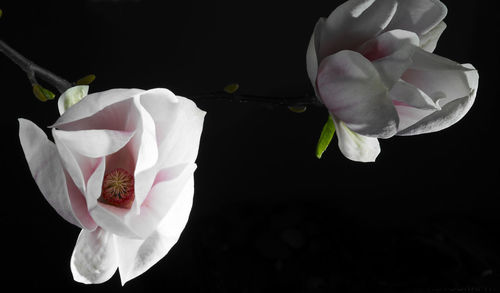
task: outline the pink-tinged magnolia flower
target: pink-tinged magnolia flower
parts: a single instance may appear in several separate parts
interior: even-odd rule
[[[478,85],[478,73],[471,64],[460,64],[445,58],[432,54],[439,38],[446,26],[443,20],[447,12],[446,6],[438,0],[349,0],[338,7],[326,19],[322,18],[317,22],[307,50],[307,72],[317,95],[327,108],[334,121],[340,150],[347,158],[357,161],[374,161],[380,151],[377,138],[388,138],[394,135],[413,135],[438,131],[448,127],[460,120],[470,109],[475,99]]]
[[[191,100],[175,95],[167,89],[140,90],[136,89],[115,89],[88,95],[65,111],[51,127],[54,143],[48,139],[45,133],[31,121],[20,119],[20,141],[31,172],[41,192],[54,209],[66,220],[82,229],[71,257],[71,270],[75,280],[84,283],[100,283],[108,280],[119,267],[122,284],[144,272],[166,255],[178,239],[187,222],[191,210],[194,190],[193,177],[205,112],[197,108]],[[61,112],[67,107],[60,103]]]

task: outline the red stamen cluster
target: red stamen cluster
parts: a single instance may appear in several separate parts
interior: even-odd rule
[[[110,172],[105,176],[103,180],[102,191],[101,195],[98,200],[103,203],[115,206],[120,208],[124,208],[129,209],[132,205],[135,196],[134,193],[134,177],[125,170],[121,168],[117,168]]]

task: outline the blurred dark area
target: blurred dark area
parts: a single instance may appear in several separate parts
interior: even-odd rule
[[[499,55],[495,40],[499,33],[496,14],[481,1],[444,1],[450,11],[445,20],[448,26],[440,40],[436,53],[461,63],[471,63],[479,70],[480,80],[476,103],[465,118],[449,129],[428,135],[381,140],[382,152],[374,164],[353,163],[343,157],[334,140],[320,161],[314,155],[316,143],[327,116],[326,109],[310,108],[303,114],[293,113],[286,108],[225,101],[202,101],[197,105],[207,112],[195,177],[195,199],[190,219],[179,241],[166,257],[144,274],[121,287],[118,273],[106,283],[99,285],[83,285],[73,281],[68,261],[80,230],[61,219],[44,199],[31,176],[19,143],[17,117],[29,119],[42,127],[52,124],[58,117],[56,101],[40,102],[35,98],[25,73],[4,56],[0,56],[0,78],[4,136],[2,143],[2,236],[3,270],[1,282],[19,288],[55,288],[86,292],[139,292],[155,289],[167,292],[351,292],[500,292],[500,208],[498,199],[499,165],[498,144],[495,140],[499,105],[497,86]],[[265,95],[296,96],[314,93],[305,70],[305,52],[317,18],[327,15],[343,1],[97,1],[16,1],[1,1],[0,38],[36,63],[72,81],[91,73],[97,76],[89,91],[94,92],[115,88],[144,88],[164,87],[186,97],[219,90],[229,83],[240,83],[240,92]]]

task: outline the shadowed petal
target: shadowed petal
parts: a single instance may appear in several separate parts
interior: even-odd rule
[[[391,21],[397,9],[397,2],[393,0],[378,1],[372,0],[352,0],[345,2],[334,10],[327,19],[324,27],[321,31],[318,59],[320,63],[327,56],[344,49],[352,50],[368,40],[374,37],[384,30]]]
[[[437,26],[445,17],[447,13],[447,8],[441,1],[437,0],[398,0],[398,6],[395,14],[391,22],[387,27],[386,30],[398,29],[402,29],[414,32],[420,36],[421,36],[427,33]]]
[[[425,34],[421,35],[420,40],[420,47],[425,50],[431,53],[435,50],[438,41],[440,37],[446,28],[446,24],[443,21],[437,25],[431,30]]]
[[[398,118],[397,113],[391,101],[388,96],[388,91],[381,79],[378,72],[371,63],[359,53],[351,51],[341,51],[324,59],[320,65],[317,81],[318,89],[321,98],[331,114],[338,119],[342,121],[353,131],[362,135],[386,138],[395,134],[397,130]]]
[[[316,85],[316,80],[319,62],[318,57],[318,51],[320,44],[320,39],[321,31],[323,27],[325,22],[325,18],[320,18],[316,24],[308,46],[306,53],[306,65],[307,71],[309,78],[317,96],[318,96]]]

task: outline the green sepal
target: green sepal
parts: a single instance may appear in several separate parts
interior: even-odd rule
[[[319,139],[317,144],[316,151],[316,155],[319,160],[322,156],[323,152],[326,150],[330,143],[334,135],[335,131],[335,126],[332,118],[329,114],[329,117],[323,128]]]

